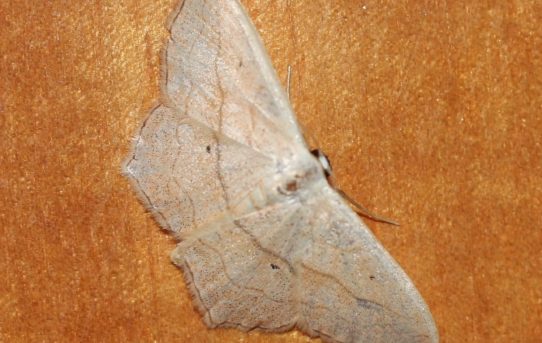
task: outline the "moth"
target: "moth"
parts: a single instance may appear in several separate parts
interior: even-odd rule
[[[172,255],[173,262],[182,269],[196,306],[208,328],[232,327],[244,330],[282,332],[295,328],[326,342],[438,342],[438,335],[430,312],[414,285],[338,192],[328,183],[323,161],[310,153],[285,92],[280,84],[257,32],[238,0],[184,0],[172,16],[164,63],[162,103],[151,112],[134,140],[133,150],[123,168],[144,203],[162,227],[174,234],[180,240]]]

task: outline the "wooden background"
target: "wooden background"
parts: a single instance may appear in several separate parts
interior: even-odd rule
[[[282,80],[289,63],[294,69],[292,101],[300,119],[331,158],[341,187],[369,208],[403,223],[399,228],[368,221],[369,225],[414,281],[434,314],[443,342],[541,342],[542,329],[542,3],[535,0],[486,1],[352,0],[245,0],[245,4],[261,33]],[[150,218],[119,171],[134,132],[159,95],[159,53],[167,34],[164,23],[177,0],[111,0],[67,1],[2,0],[0,10],[0,342],[309,342],[300,332],[277,335],[206,329],[193,307],[180,272],[168,260],[174,243]]]

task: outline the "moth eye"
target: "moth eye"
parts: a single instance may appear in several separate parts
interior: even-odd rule
[[[327,156],[319,149],[314,149],[316,150],[311,150],[311,154],[317,159],[321,166],[323,170],[326,177],[327,178],[329,178],[332,174],[332,167],[330,162]]]

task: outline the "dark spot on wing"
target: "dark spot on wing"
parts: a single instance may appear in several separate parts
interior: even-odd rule
[[[374,280],[375,278],[375,276],[371,275],[369,276],[370,280]]]
[[[209,145],[207,145],[206,149],[207,153],[210,153],[211,151],[211,146]]]
[[[277,191],[282,194],[285,195],[289,195],[298,190],[298,184],[296,179],[288,181],[284,186],[281,186],[277,187]]]
[[[280,267],[279,266],[274,264],[270,264],[271,268],[274,270],[280,269]]]

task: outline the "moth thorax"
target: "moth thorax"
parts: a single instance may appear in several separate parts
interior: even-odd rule
[[[278,166],[278,171],[276,181],[275,188],[279,195],[293,195],[305,189],[308,189],[309,185],[316,181],[320,175],[319,166],[312,158],[302,158],[298,157],[288,160],[281,161]]]

